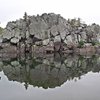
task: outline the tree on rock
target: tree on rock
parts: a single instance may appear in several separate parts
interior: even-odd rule
[[[26,42],[27,38],[27,31],[29,35],[30,33],[30,24],[31,22],[26,12],[25,12],[23,17],[24,19],[25,26],[24,29],[24,42],[25,48],[25,52],[27,52],[27,46]],[[28,52],[31,51],[31,45],[31,43],[29,48],[30,50],[28,50]]]
[[[2,34],[3,29],[4,28],[0,27],[0,34]]]

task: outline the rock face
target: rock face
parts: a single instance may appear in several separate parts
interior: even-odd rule
[[[28,44],[34,45],[32,44],[44,46],[51,45],[52,41],[55,45],[56,42],[60,43],[59,42],[66,44],[66,45],[77,46],[79,45],[80,41],[83,41],[85,43],[92,43],[96,42],[96,43],[100,42],[100,26],[95,24],[89,25],[87,25],[83,23],[81,23],[80,19],[75,19],[67,20],[62,17],[58,14],[50,13],[49,14],[45,13],[40,16],[39,15],[35,16],[27,16],[27,14],[25,15],[23,19],[15,20],[17,21],[8,22],[8,23],[1,36],[0,37],[0,42],[8,42],[12,44],[17,44],[23,41],[24,42]],[[30,43],[29,41],[30,39]]]

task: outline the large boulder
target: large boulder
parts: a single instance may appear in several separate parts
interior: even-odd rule
[[[50,30],[51,30],[51,34],[53,34],[53,36],[59,35],[58,34],[58,29],[56,25],[55,25],[53,26],[52,26]]]
[[[66,37],[66,43],[68,44],[73,43],[72,38],[72,36],[70,35]]]
[[[3,41],[3,39],[1,35],[0,37],[0,43],[4,42]]]
[[[63,39],[64,40],[67,34],[67,32],[65,31],[61,32],[60,35],[61,39]]]
[[[9,40],[13,37],[15,36],[9,31],[5,30],[3,34],[2,35],[3,40],[4,39],[8,39]]]
[[[58,36],[55,36],[54,41],[55,42],[61,42],[61,38],[59,34]]]
[[[50,41],[49,39],[45,39],[44,41],[43,39],[43,45],[48,45]]]
[[[17,38],[12,38],[10,42],[14,44],[17,44],[19,41],[19,39]]]

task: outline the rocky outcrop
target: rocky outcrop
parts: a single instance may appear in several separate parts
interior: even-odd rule
[[[94,45],[100,43],[100,26],[95,24],[89,25],[87,25],[81,22],[79,18],[77,19],[69,19],[67,20],[62,17],[58,14],[50,13],[49,14],[45,13],[40,16],[39,15],[35,16],[28,16],[25,12],[24,18],[14,21],[10,22],[9,21],[1,36],[0,37],[0,41],[1,43],[5,43],[16,44],[16,45],[24,43],[26,46],[27,48],[27,45],[48,46],[53,46],[54,48],[58,46],[59,43],[59,49],[63,50],[65,47],[61,48],[63,47],[60,45],[65,45],[66,43],[66,49],[68,46],[68,49],[72,49],[81,45],[81,42],[84,42],[83,46],[86,43],[90,43]],[[57,44],[57,46],[54,45]]]

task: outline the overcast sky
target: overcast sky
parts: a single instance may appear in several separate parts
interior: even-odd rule
[[[27,11],[28,15],[35,15],[39,14],[41,15],[43,13],[49,13],[53,12],[57,14],[59,14],[65,18],[67,19],[70,18],[76,18],[80,17],[82,20],[83,21],[87,23],[88,24],[94,23],[94,22],[98,24],[100,24],[100,0],[0,0],[0,22],[1,22],[0,26],[5,27],[5,25],[6,25],[8,21],[12,21],[23,17],[25,11],[26,13]]]

